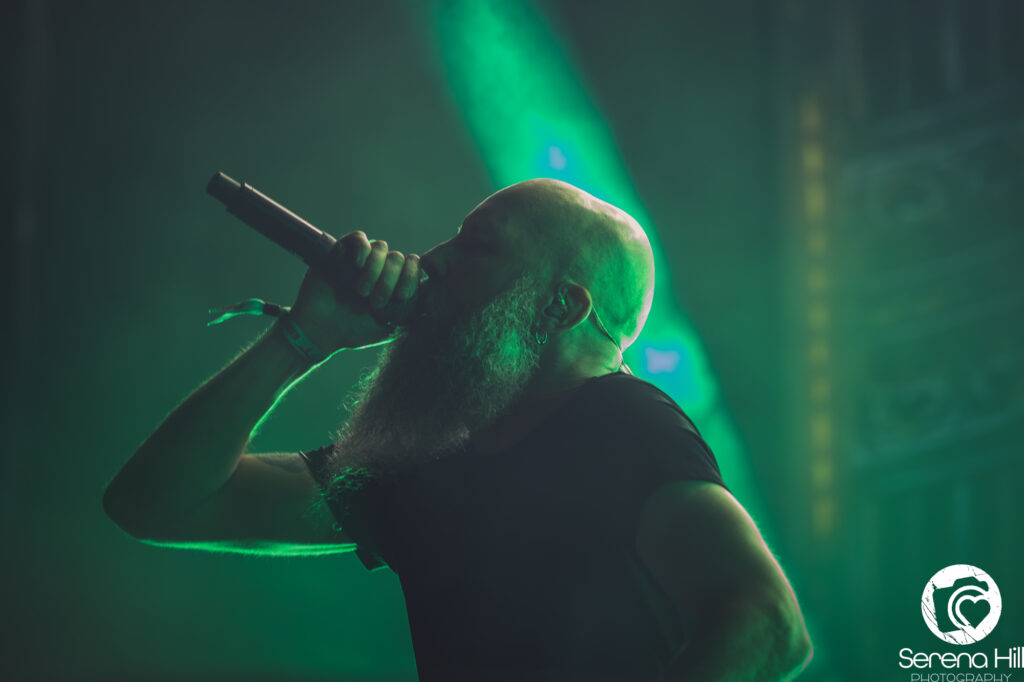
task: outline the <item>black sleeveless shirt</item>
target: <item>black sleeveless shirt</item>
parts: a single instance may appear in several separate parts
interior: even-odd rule
[[[357,552],[367,569],[390,568],[398,575],[404,594],[420,682],[495,681],[582,682],[655,680],[686,639],[684,621],[635,554],[635,534],[639,513],[648,495],[661,485],[678,480],[705,480],[724,486],[715,458],[691,421],[671,398],[649,383],[626,374],[611,374],[588,380],[534,430],[505,452],[476,457],[470,450],[420,464],[399,476],[361,481],[325,498],[339,524],[359,543]],[[331,492],[330,458],[334,445],[302,453],[323,492]]]

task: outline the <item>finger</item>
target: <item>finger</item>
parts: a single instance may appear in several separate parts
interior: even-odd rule
[[[349,262],[354,263],[357,269],[362,268],[371,252],[371,245],[366,234],[362,231],[357,230],[347,234],[338,240],[340,246],[336,247],[341,249],[344,258]]]
[[[404,264],[395,287],[394,292],[392,297],[397,300],[404,301],[410,299],[413,295],[418,287],[420,276],[420,267],[419,256],[415,254],[406,255]]]
[[[370,301],[371,307],[378,308],[384,307],[391,297],[400,275],[404,267],[405,257],[401,252],[392,251],[387,254],[384,266],[375,286]]]
[[[364,297],[370,294],[384,266],[388,250],[387,242],[376,240],[371,243],[371,250],[365,261],[358,276],[356,288],[359,295]]]

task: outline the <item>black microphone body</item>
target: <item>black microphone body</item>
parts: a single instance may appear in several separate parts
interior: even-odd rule
[[[207,184],[206,191],[225,205],[229,212],[285,249],[299,256],[308,266],[325,274],[341,291],[353,291],[358,272],[354,264],[338,266],[336,261],[329,260],[328,256],[336,246],[337,240],[331,235],[319,229],[247,184],[239,183],[219,171]],[[417,299],[415,294],[411,299],[399,302],[393,301],[381,309],[372,308],[362,299],[352,298],[382,324],[401,325],[407,323],[415,310]]]

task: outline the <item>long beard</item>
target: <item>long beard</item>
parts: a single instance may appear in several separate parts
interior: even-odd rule
[[[403,329],[383,351],[376,368],[360,382],[351,401],[351,417],[341,430],[335,454],[335,474],[340,478],[345,472],[376,476],[407,470],[412,466],[461,450],[468,442],[470,429],[487,425],[515,404],[536,372],[541,354],[533,332],[537,287],[532,278],[526,276],[477,311],[456,321],[427,317],[410,330]]]

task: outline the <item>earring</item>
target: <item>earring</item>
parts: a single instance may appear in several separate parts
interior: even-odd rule
[[[541,332],[537,331],[535,334],[535,338],[538,345],[545,345],[548,339],[548,335],[547,332]]]

